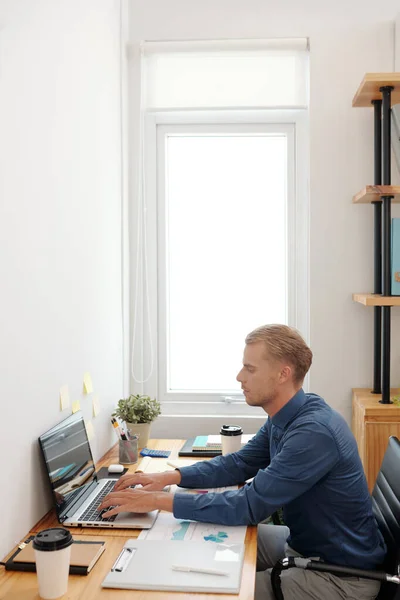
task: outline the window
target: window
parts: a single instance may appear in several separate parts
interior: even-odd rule
[[[159,214],[165,217],[160,219],[159,239],[165,241],[159,245],[159,275],[163,274],[158,301],[166,309],[160,312],[159,328],[167,334],[160,347],[160,364],[165,364],[166,392],[175,393],[192,391],[224,394],[239,390],[235,377],[235,367],[240,365],[244,336],[257,325],[266,322],[288,322],[287,309],[286,203],[288,134],[268,132],[268,128],[245,128],[234,132],[231,126],[219,127],[201,132],[192,127],[185,133],[172,128],[160,128],[158,139],[159,159],[165,170],[165,192],[158,197]]]
[[[160,110],[147,111],[143,127],[143,162],[142,203],[138,215],[138,249],[139,262],[143,268],[137,280],[139,313],[141,326],[143,355],[133,343],[134,364],[140,365],[146,381],[143,390],[163,401],[163,414],[247,414],[248,409],[235,376],[241,367],[245,336],[256,326],[269,322],[281,322],[296,326],[308,337],[308,294],[307,113],[305,109],[221,109]],[[160,88],[146,84],[155,107],[159,104],[154,91]]]

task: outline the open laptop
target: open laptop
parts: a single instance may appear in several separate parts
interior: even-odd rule
[[[99,512],[97,508],[107,494],[111,492],[118,479],[97,479],[96,469],[81,411],[78,411],[49,430],[39,437],[39,442],[43,455],[52,491],[59,522],[68,527],[92,527],[133,528],[146,529],[151,528],[157,516],[158,510],[143,514],[124,512],[106,519],[102,518],[102,513],[110,509]]]

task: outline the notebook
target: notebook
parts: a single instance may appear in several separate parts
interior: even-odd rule
[[[220,435],[208,435],[204,436],[199,436],[187,440],[184,445],[178,453],[179,456],[186,457],[196,456],[207,457],[214,457],[222,454],[222,444],[220,440]],[[242,447],[246,444],[253,438],[255,434],[243,434],[241,439]]]
[[[102,587],[109,588],[187,592],[195,592],[237,594],[240,590],[240,586],[244,555],[244,543],[231,544],[191,541],[147,540],[129,539],[125,545],[110,571],[102,583]]]
[[[105,542],[97,540],[95,541],[84,541],[74,539],[71,549],[70,574],[87,575],[105,550]],[[35,555],[32,543],[34,535],[25,540],[26,545],[21,550],[20,546],[17,550],[5,564],[5,570],[25,571],[36,572]]]

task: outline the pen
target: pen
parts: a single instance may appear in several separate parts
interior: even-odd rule
[[[132,439],[131,436],[129,429],[122,426],[121,425],[122,434],[125,435],[126,440],[128,440],[128,441]]]
[[[120,439],[126,441],[127,439],[126,435],[122,432],[117,420],[115,418],[111,418],[111,422],[119,438]]]
[[[227,576],[230,574],[227,572],[209,568],[194,567],[188,566],[173,565],[171,568],[175,571],[188,572],[194,572],[207,574],[214,575]]]

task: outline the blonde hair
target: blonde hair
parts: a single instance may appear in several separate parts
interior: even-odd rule
[[[302,383],[312,363],[312,352],[298,331],[291,327],[279,324],[271,324],[258,327],[247,335],[245,342],[247,344],[255,343],[260,341],[264,343],[267,353],[267,358],[272,358],[281,361],[287,361],[294,371],[293,377],[294,383]]]

